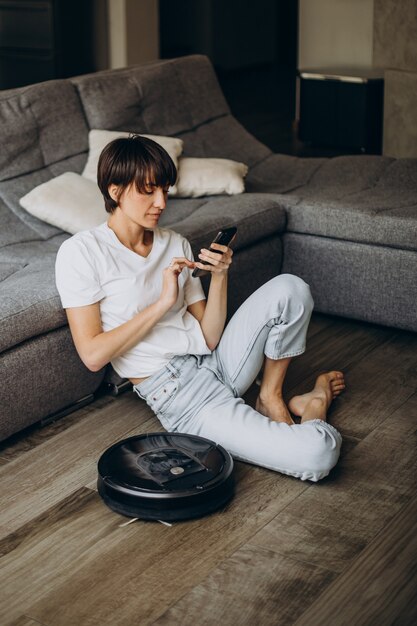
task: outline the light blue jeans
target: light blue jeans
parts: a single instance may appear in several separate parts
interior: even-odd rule
[[[159,371],[134,387],[139,396],[146,401],[167,431],[195,434],[219,443],[237,459],[271,469],[304,480],[318,481],[327,475],[338,460],[342,439],[340,434],[334,427],[320,419],[292,425],[272,421],[244,403],[241,397],[254,381],[261,368],[265,355],[274,360],[300,355],[305,351],[306,334],[313,307],[309,286],[297,276],[285,274],[274,278],[262,286],[245,301],[229,322],[217,347],[212,354],[203,356],[188,355],[175,357]]]

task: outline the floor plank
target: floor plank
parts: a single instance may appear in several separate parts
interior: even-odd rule
[[[360,341],[357,346],[346,346],[346,337],[341,336],[339,340],[343,348],[337,353],[341,356],[329,361],[329,368],[341,369],[345,372],[346,390],[333,403],[329,412],[329,420],[343,435],[354,439],[361,440],[388,416],[411,397],[417,388],[417,335],[401,331],[396,332],[389,329],[389,334],[383,335],[384,341],[379,345],[374,345],[371,336],[367,342]],[[289,385],[292,391],[287,396],[306,391],[312,386],[315,375],[308,375],[310,382],[290,383],[302,379],[302,374],[309,371],[310,361],[315,362],[314,344],[311,348],[312,354],[307,353],[291,364],[290,379]],[[313,343],[320,338],[320,334],[313,337]],[[335,360],[340,358],[339,366]],[[336,351],[336,344],[332,346]]]
[[[336,577],[334,573],[306,564],[301,564],[289,558],[278,556],[273,552],[247,544],[213,571],[201,584],[197,586],[153,623],[158,626],[180,624],[184,626],[213,626],[219,624],[260,625],[289,626],[315,598],[317,589],[327,585]]]
[[[108,510],[94,491],[80,490],[16,532],[11,540],[4,539],[4,555],[0,562],[2,594],[6,601],[0,619],[11,619],[23,612],[49,626],[65,626],[99,624],[147,624],[155,619],[209,573],[211,569],[245,542],[308,486],[299,481],[259,468],[240,463],[237,467],[237,486],[235,498],[221,511],[201,520],[176,523],[170,529],[155,522],[137,522],[120,529],[119,524],[126,519]]]
[[[313,313],[310,322],[307,333],[307,341],[310,341],[313,336],[318,333],[324,331],[328,332],[331,327],[338,323],[338,319],[334,317],[317,313]]]
[[[91,414],[116,401],[116,398],[108,395],[100,395],[93,402],[61,418],[59,418],[46,425],[37,423],[21,432],[19,432],[0,443],[0,456],[5,462],[9,462],[40,445],[57,434],[70,428],[76,423],[88,418]]]
[[[84,419],[33,449],[27,451],[14,460],[0,468],[1,493],[0,498],[0,538],[15,530],[32,518],[35,510],[38,515],[84,484],[96,479],[96,469],[98,458],[107,447],[126,436],[151,430],[163,430],[149,408],[132,393],[121,397],[119,403],[113,403],[91,414],[88,419]]]
[[[336,412],[332,412],[332,423],[343,433],[362,439],[402,404],[408,400],[417,389],[417,335],[400,332],[346,369],[346,377],[347,391],[339,397],[335,403]]]
[[[397,332],[392,329],[370,324],[365,324],[350,320],[343,320],[339,318],[332,318],[333,323],[329,329],[315,334],[308,340],[305,353],[294,359],[290,365],[284,387],[285,395],[294,395],[294,393],[302,393],[310,390],[318,374],[330,370],[336,369],[346,372],[351,365],[357,363],[376,348],[388,341]],[[414,337],[413,333],[404,333],[406,337]]]
[[[45,626],[38,621],[33,619],[28,616],[24,615],[22,615],[16,620],[15,620],[7,625],[8,626]]]
[[[321,566],[334,571],[343,571],[361,551],[413,496],[416,488],[417,465],[415,436],[417,413],[417,393],[410,400],[402,405],[394,414],[343,457],[331,475],[302,494],[283,511],[251,539],[251,543],[275,551],[281,555]]]
[[[414,498],[369,545],[347,571],[337,578],[300,618],[297,622],[297,626],[321,626],[326,623],[336,626],[389,626],[396,624],[404,626],[417,624],[417,536],[415,530],[415,524],[417,517],[417,498]]]

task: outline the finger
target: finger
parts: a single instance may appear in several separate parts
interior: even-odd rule
[[[204,261],[213,265],[217,265],[220,261],[221,263],[222,256],[219,255],[215,253],[210,253],[210,252],[206,250],[202,250],[198,257],[201,261]]]
[[[183,261],[177,261],[173,260],[170,264],[167,269],[174,269],[182,271],[185,267],[187,267],[191,269],[194,268],[195,264],[194,262],[189,261],[186,263]]]
[[[227,262],[229,263],[219,263],[216,265],[209,263],[196,262],[195,267],[214,273],[220,272],[228,270],[231,263],[231,261]]]
[[[170,264],[171,267],[174,264],[178,263],[182,265],[182,267],[186,266],[189,267],[193,267],[193,262],[190,260],[184,257],[173,257]]]
[[[219,250],[219,252],[225,253],[229,249],[228,246],[219,244],[217,243],[212,243],[210,246],[211,249],[215,250]]]

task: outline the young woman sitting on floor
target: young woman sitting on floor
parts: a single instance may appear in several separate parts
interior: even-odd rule
[[[147,138],[134,136],[114,140],[102,151],[98,167],[98,182],[109,217],[101,226],[74,235],[62,244],[56,260],[56,282],[78,354],[90,371],[97,371],[110,362],[118,374],[132,381],[135,392],[146,401],[168,431],[200,435],[222,445],[236,458],[305,480],[317,481],[326,476],[338,460],[342,438],[339,432],[325,420],[331,402],[345,387],[342,372],[332,371],[319,375],[311,392],[293,397],[286,408],[282,395],[282,384],[291,359],[303,353],[313,302],[308,285],[301,278],[286,274],[277,276],[261,287],[246,300],[226,326],[228,270],[232,262],[232,250],[227,246],[213,244],[216,253],[203,248],[195,262],[189,241],[172,230],[158,227],[158,221],[166,208],[168,187],[176,182],[177,172],[172,160],[162,147]],[[255,410],[241,398],[263,368],[263,377]],[[207,301],[199,278],[191,277],[194,267],[210,270],[211,275]],[[290,412],[302,420],[295,424]]]

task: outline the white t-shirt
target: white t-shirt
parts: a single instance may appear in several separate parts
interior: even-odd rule
[[[152,250],[147,257],[140,256],[122,244],[111,228],[105,223],[90,230],[78,233],[64,242],[59,249],[56,261],[56,282],[63,308],[84,306],[99,302],[103,330],[108,331],[128,321],[159,298],[162,290],[163,269],[169,265],[173,257],[184,257],[194,260],[190,244],[184,237],[168,229],[155,228]],[[179,295],[176,303],[141,341],[124,354],[112,360],[113,367],[120,376],[128,378],[139,378],[148,376],[159,370],[175,355],[190,354],[210,354],[199,323],[187,310],[188,306],[205,298],[200,279],[192,277],[190,269],[184,268],[179,277]]]

